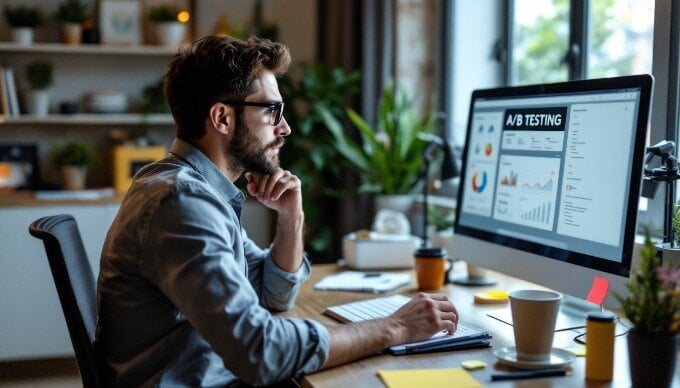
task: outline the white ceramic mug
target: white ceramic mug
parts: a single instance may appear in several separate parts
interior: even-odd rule
[[[530,361],[542,361],[549,360],[553,341],[555,324],[559,307],[562,299],[562,294],[553,291],[533,290],[517,290],[509,293],[510,304],[513,322],[513,328],[518,358]]]

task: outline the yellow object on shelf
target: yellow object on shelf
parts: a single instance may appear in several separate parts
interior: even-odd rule
[[[135,146],[115,146],[113,149],[113,171],[114,187],[117,192],[124,192],[128,190],[131,184],[133,176],[143,167],[148,164],[164,158],[167,153],[166,148],[162,146],[134,147]]]
[[[500,290],[490,290],[478,293],[474,295],[474,302],[478,304],[503,304],[508,302],[508,295],[506,291]]]

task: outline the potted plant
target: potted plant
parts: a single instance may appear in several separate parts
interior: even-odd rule
[[[94,165],[96,158],[96,154],[92,144],[85,142],[71,141],[66,143],[57,145],[52,149],[51,154],[52,162],[61,169],[62,177],[62,187],[66,190],[81,190],[85,188],[86,176],[88,168]]]
[[[453,237],[453,228],[455,217],[455,213],[454,209],[446,208],[430,204],[428,207],[428,219],[430,224],[428,232],[431,242],[434,247],[442,247],[450,250]]]
[[[311,256],[320,259],[336,259],[339,255],[341,239],[335,237],[334,230],[338,227],[328,219],[339,219],[340,197],[345,189],[342,181],[343,167],[338,161],[341,157],[338,152],[332,134],[325,127],[323,118],[319,113],[321,108],[337,119],[344,117],[344,108],[348,103],[350,97],[361,92],[360,82],[361,76],[359,71],[346,72],[340,68],[333,68],[320,64],[303,67],[302,77],[283,76],[279,84],[286,106],[286,119],[297,135],[288,137],[286,145],[290,151],[281,153],[281,165],[295,173],[302,181],[303,203],[306,220],[305,246]]]
[[[53,67],[52,63],[45,61],[37,60],[26,65],[26,75],[29,85],[30,92],[28,98],[28,113],[40,116],[47,116],[49,109],[49,93],[47,89],[52,85],[53,79]]]
[[[680,338],[680,267],[661,266],[655,245],[651,241],[647,230],[644,245],[640,251],[640,259],[639,268],[631,276],[631,280],[627,286],[628,294],[625,298],[616,295],[622,306],[623,311],[634,327],[628,333],[629,362],[632,385],[643,387],[669,387],[673,377]]]
[[[181,11],[179,7],[175,5],[165,4],[161,4],[161,5],[151,8],[149,12],[149,17],[155,26],[156,37],[159,44],[164,46],[175,47],[179,46],[183,42],[186,31],[185,24],[186,20],[180,21],[180,15]]]
[[[59,4],[57,15],[57,18],[61,24],[62,41],[67,44],[74,45],[80,44],[82,37],[82,23],[86,20],[87,6],[85,3],[80,0],[65,0]]]
[[[33,30],[42,24],[42,14],[39,8],[28,6],[21,5],[17,6],[4,6],[4,16],[11,29],[12,40],[19,45],[30,45],[33,41]]]
[[[419,118],[414,111],[411,101],[405,92],[388,85],[383,91],[378,109],[378,122],[376,128],[372,128],[354,109],[347,109],[347,114],[350,120],[359,131],[361,142],[356,142],[345,133],[339,121],[327,112],[322,112],[326,125],[333,135],[337,149],[356,170],[363,181],[358,191],[377,193],[376,209],[389,208],[406,214],[412,203],[412,192],[422,172],[423,164],[422,153],[426,145],[423,136],[434,131],[437,121],[437,115],[432,109]]]

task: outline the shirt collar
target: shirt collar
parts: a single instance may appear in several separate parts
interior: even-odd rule
[[[210,185],[214,187],[221,196],[228,202],[242,204],[245,199],[245,194],[220,172],[216,165],[199,149],[184,141],[175,137],[169,152],[184,160],[193,169],[204,177]]]

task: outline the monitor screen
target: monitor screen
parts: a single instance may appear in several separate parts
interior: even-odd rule
[[[477,90],[472,95],[458,201],[453,254],[457,258],[532,281],[584,299],[596,275],[624,280],[629,276],[634,241],[644,148],[653,79],[646,75],[520,87]],[[613,288],[618,292],[624,292],[623,282]]]

